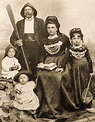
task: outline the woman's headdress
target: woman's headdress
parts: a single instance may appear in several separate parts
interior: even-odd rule
[[[56,16],[48,16],[45,21],[46,27],[48,23],[49,24],[55,24],[58,29],[59,29],[60,25],[60,24]]]

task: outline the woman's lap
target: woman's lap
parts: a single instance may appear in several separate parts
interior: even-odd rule
[[[47,71],[39,71],[38,74],[37,89],[38,96],[40,100],[40,105],[41,103],[40,107],[40,111],[42,110],[43,111],[41,108],[43,108],[44,105],[48,103],[47,108],[48,106],[51,112],[51,105],[53,109],[57,111],[57,109],[59,113],[59,111],[64,112],[62,111],[66,108],[64,108],[65,102],[69,104],[71,106],[72,106],[71,101],[73,100],[74,102],[72,95],[73,97],[73,91],[72,93],[73,89],[72,89],[70,84],[71,80],[69,75],[70,75],[69,69],[68,71],[62,73],[58,72],[59,73],[52,71],[53,72]],[[67,94],[65,94],[66,92],[69,97],[69,100],[68,97],[64,96]]]

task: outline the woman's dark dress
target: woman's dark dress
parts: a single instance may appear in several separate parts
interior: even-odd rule
[[[37,89],[37,94],[39,98],[40,102],[40,106],[38,110],[39,117],[44,117],[42,116],[49,117],[50,117],[51,114],[54,118],[56,114],[57,115],[62,114],[64,110],[64,108],[67,108],[68,104],[71,108],[76,109],[77,109],[73,101],[71,100],[73,99],[72,97],[73,95],[71,87],[70,73],[69,70],[70,70],[69,65],[66,65],[65,71],[63,73],[59,72],[55,72],[55,70],[49,71],[43,70],[39,70],[38,72]],[[67,36],[63,34],[60,34],[57,38],[53,39],[47,39],[44,41],[44,45],[46,53],[44,63],[52,63],[50,62],[56,63],[58,67],[62,67],[62,62],[64,58],[65,51],[70,45],[70,44],[69,40]],[[69,97],[67,98],[66,99],[66,94]],[[65,88],[66,86],[66,90]],[[67,99],[69,100],[66,100]]]
[[[92,73],[93,72],[92,61],[88,50],[86,46],[84,45],[82,45],[78,48],[76,48],[72,46],[71,45],[67,52],[64,58],[63,65],[64,68],[66,64],[69,59],[71,59],[71,66],[72,72],[71,70],[72,79],[73,83],[72,81],[72,86],[74,89],[73,88],[75,101],[76,106],[80,108],[80,106],[81,108],[83,104],[82,93],[85,88],[87,88],[88,83],[90,75],[90,73]]]

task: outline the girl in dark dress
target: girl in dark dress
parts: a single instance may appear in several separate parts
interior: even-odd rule
[[[82,93],[85,88],[87,88],[88,82],[91,75],[92,77],[93,73],[93,69],[92,62],[89,52],[88,48],[84,45],[83,40],[83,35],[80,28],[74,28],[70,31],[70,35],[71,45],[68,49],[63,62],[63,68],[65,68],[65,66],[69,59],[71,59],[71,63],[72,73],[71,71],[72,75],[71,73],[73,80],[72,78],[73,83],[72,81],[72,86],[74,89],[73,88],[74,92],[75,104],[79,109],[84,106],[83,105]]]
[[[40,106],[38,110],[38,116],[41,117],[49,117],[47,118],[54,117],[58,117],[58,116],[63,114],[63,107],[64,101],[62,101],[61,84],[60,84],[63,74],[65,74],[66,78],[65,80],[70,81],[69,73],[69,64],[67,64],[64,72],[62,72],[63,70],[62,66],[62,62],[64,58],[64,56],[66,49],[70,46],[70,42],[68,37],[65,34],[61,33],[60,33],[59,29],[60,25],[58,21],[57,17],[53,16],[48,16],[45,21],[47,32],[47,37],[48,38],[44,39],[44,50],[45,54],[43,58],[42,63],[39,64],[39,66],[44,64],[43,63],[47,64],[52,63],[56,63],[57,67],[57,68],[51,71],[44,70],[40,70],[38,71],[37,86],[36,91],[37,89],[37,94],[39,98],[40,102]],[[67,87],[69,83],[70,82],[67,82]]]

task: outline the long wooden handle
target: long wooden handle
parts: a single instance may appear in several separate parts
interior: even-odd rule
[[[15,20],[11,6],[8,4],[6,7],[10,20],[12,25],[14,29],[14,31],[18,39],[20,39],[17,27],[15,21]],[[25,62],[26,66],[28,71],[30,71],[29,67],[25,54],[23,47],[21,45],[21,48]]]
[[[8,4],[6,7],[8,14],[9,17],[12,25],[14,29],[16,35],[19,40],[19,35],[16,24],[15,25],[15,20],[11,6]]]

